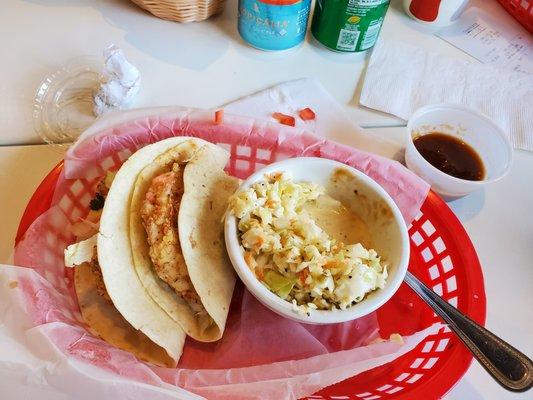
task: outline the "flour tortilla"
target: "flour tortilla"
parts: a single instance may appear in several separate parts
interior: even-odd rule
[[[216,151],[209,147],[205,147],[199,150],[193,159],[184,168],[184,193],[181,203],[178,218],[178,227],[183,256],[187,265],[190,278],[206,310],[219,328],[222,334],[224,329],[235,283],[235,274],[225,249],[222,220],[227,207],[228,199],[235,191],[239,184],[238,180],[225,174],[223,170],[228,158],[226,152]]]
[[[97,293],[96,286],[96,279],[89,263],[83,263],[76,266],[74,273],[75,288],[82,316],[91,332],[113,346],[131,353],[141,360],[163,367],[175,367],[176,363],[163,348],[157,345],[140,331],[134,329],[122,316],[111,303]]]
[[[168,367],[176,367],[176,361],[171,358],[164,349],[154,343],[140,331],[134,329],[122,316],[110,301],[98,293],[97,277],[90,263],[97,252],[96,245],[97,234],[85,240],[68,246],[65,252],[65,266],[74,268],[74,285],[81,314],[90,332],[94,335],[101,338],[111,345],[131,353],[140,359],[159,366]]]
[[[137,178],[131,203],[130,214],[130,236],[133,252],[135,269],[144,287],[149,294],[173,320],[180,324],[187,334],[198,341],[208,342],[215,341],[221,338],[223,332],[235,279],[231,265],[218,262],[217,270],[224,269],[223,276],[216,272],[214,277],[210,274],[202,275],[203,285],[213,289],[214,302],[216,306],[210,308],[215,311],[216,318],[207,310],[208,314],[196,315],[186,302],[170,286],[160,279],[155,271],[149,255],[149,247],[140,212],[144,199],[153,179],[171,169],[173,163],[197,162],[198,157],[205,166],[213,171],[217,178],[210,181],[200,177],[200,184],[205,186],[212,185],[212,197],[190,205],[189,207],[203,207],[203,202],[210,201],[217,204],[217,212],[212,216],[216,222],[207,229],[213,229],[214,225],[222,227],[221,219],[227,204],[228,197],[236,188],[235,179],[227,176],[223,169],[229,157],[228,153],[220,147],[204,141],[202,148],[197,141],[189,141],[180,144],[157,157],[154,162],[144,168]],[[211,263],[209,255],[203,249],[199,252],[198,257],[205,260],[203,268],[211,271]],[[229,297],[224,290],[223,295],[217,292],[215,288],[222,280],[222,286],[229,290]],[[228,183],[228,190],[219,191],[218,178]],[[216,253],[224,252],[223,242],[219,242]],[[196,226],[198,221],[191,220],[186,223]],[[203,304],[205,296],[198,292],[200,298]],[[192,283],[196,287],[195,280],[190,276]],[[180,242],[186,240],[180,234]],[[211,252],[213,246],[210,240],[209,245]],[[191,276],[191,271],[187,262],[186,263]],[[184,175],[188,171],[186,165]],[[211,160],[218,160],[214,164]],[[179,182],[182,186],[185,182]]]
[[[100,222],[100,229],[97,239],[98,259],[107,291],[115,307],[130,325],[141,331],[155,343],[165,349],[168,354],[173,360],[177,361],[182,353],[185,336],[184,332],[180,325],[168,315],[146,291],[134,267],[134,258],[130,238],[130,205],[137,177],[145,167],[152,163],[159,155],[176,146],[189,140],[193,140],[201,146],[207,142],[201,140],[182,137],[174,137],[146,146],[132,155],[117,172],[106,199]]]

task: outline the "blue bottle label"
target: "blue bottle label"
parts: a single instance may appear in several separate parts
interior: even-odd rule
[[[291,48],[302,42],[305,37],[310,9],[311,0],[239,0],[238,26],[239,32],[243,39],[250,44],[255,47],[266,50],[282,50]]]

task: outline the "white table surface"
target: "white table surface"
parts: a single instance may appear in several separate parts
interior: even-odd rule
[[[143,85],[136,107],[174,104],[202,107],[213,107],[279,82],[306,76],[317,77],[342,105],[356,123],[366,127],[401,126],[405,123],[394,117],[357,106],[366,57],[340,55],[326,50],[307,40],[302,47],[291,53],[263,53],[243,44],[236,31],[236,0],[229,0],[223,14],[204,23],[182,25],[156,19],[124,0],[3,0],[0,15],[0,46],[2,57],[0,65],[0,145],[39,143],[40,139],[34,131],[32,121],[32,100],[40,80],[70,58],[84,54],[98,54],[109,42],[119,45],[143,73]],[[528,314],[532,304],[533,272],[531,261],[533,254],[533,218],[530,210],[533,203],[533,192],[523,186],[533,181],[533,154],[517,151],[512,171],[506,178],[483,191],[451,203],[452,208],[463,222],[476,248],[483,267],[488,302],[487,327],[529,355],[533,355],[533,322]],[[0,147],[0,192],[2,196],[0,211],[0,263],[9,259],[17,225],[26,204],[37,185],[51,168],[62,158],[62,152],[48,145]],[[450,55],[468,59],[468,56],[432,35],[401,13],[399,1],[393,0],[382,33]],[[513,394],[502,390],[475,361],[463,380],[445,397],[450,400],[505,399],[527,399],[531,394]],[[14,387],[7,377],[0,376],[1,399],[66,399],[64,395],[45,388]],[[396,139],[400,146],[402,128],[375,128],[370,131]]]

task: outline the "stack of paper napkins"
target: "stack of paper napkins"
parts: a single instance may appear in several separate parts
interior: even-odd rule
[[[395,41],[381,40],[373,51],[366,75],[360,101],[362,105],[392,114],[407,120],[416,109],[428,104],[445,102],[466,105],[478,110],[490,117],[506,132],[515,148],[533,151],[533,75],[499,69],[477,63],[470,63],[463,60],[447,57],[435,52],[429,52],[418,47]]]

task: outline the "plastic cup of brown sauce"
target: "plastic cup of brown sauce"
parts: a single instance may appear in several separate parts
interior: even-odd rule
[[[502,179],[509,171],[512,165],[513,153],[511,144],[502,129],[482,113],[464,106],[449,104],[436,104],[423,107],[417,110],[408,121],[405,159],[407,167],[430,184],[432,189],[447,200],[462,197],[480,189],[488,184]]]

